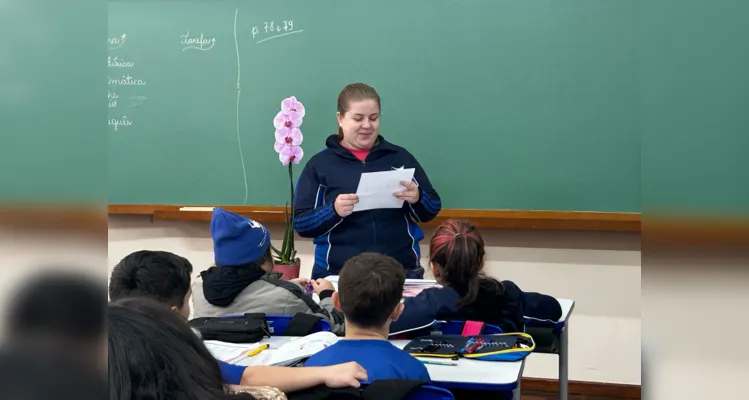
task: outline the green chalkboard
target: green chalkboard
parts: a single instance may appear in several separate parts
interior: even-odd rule
[[[410,150],[420,161],[442,196],[444,208],[573,210],[635,212],[640,210],[640,140],[638,130],[638,65],[635,41],[637,2],[616,0],[519,1],[511,0],[256,0],[252,1],[221,0],[215,1],[109,1],[108,73],[109,202],[123,204],[171,204],[284,205],[288,195],[287,173],[273,149],[273,120],[283,98],[293,95],[305,104],[306,116],[303,124],[305,160],[324,147],[324,139],[335,130],[336,95],[348,83],[360,81],[376,87],[383,99],[381,133],[389,140]]]

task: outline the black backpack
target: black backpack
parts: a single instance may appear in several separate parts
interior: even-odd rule
[[[385,379],[381,380],[377,380],[361,388],[354,388],[350,387],[346,388],[332,389],[324,385],[320,385],[307,389],[287,394],[288,400],[357,400],[361,399],[368,400],[404,400],[419,387],[429,383],[425,381],[415,380]]]

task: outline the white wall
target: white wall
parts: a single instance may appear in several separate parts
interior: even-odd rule
[[[484,230],[483,234],[488,247],[487,271],[496,278],[514,280],[523,290],[544,292],[555,296],[576,299],[576,307],[570,323],[570,380],[640,384],[640,341],[641,337],[640,302],[640,235],[635,233],[612,233],[531,231],[519,230]],[[109,269],[130,252],[145,249],[172,251],[190,259],[196,269],[195,275],[212,264],[212,244],[207,222],[151,222],[148,216],[111,216],[109,220]],[[557,375],[557,356],[534,354],[528,360],[523,376],[554,379]],[[297,239],[297,251],[302,260],[302,274],[309,276],[313,261],[313,246],[310,240]],[[281,236],[284,227],[280,225],[270,225],[271,236],[277,238]],[[425,240],[422,244],[422,256],[428,253]]]

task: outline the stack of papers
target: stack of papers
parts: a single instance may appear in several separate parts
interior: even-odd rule
[[[435,287],[439,287],[441,286],[435,282],[437,281],[429,280],[412,280],[408,279],[404,287],[403,297],[414,297],[421,293],[425,289]]]

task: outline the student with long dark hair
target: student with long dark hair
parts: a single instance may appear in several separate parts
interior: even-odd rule
[[[484,271],[485,255],[484,241],[476,227],[467,221],[455,220],[448,220],[439,225],[430,241],[430,263],[434,277],[442,287],[424,290],[416,297],[406,298],[404,311],[400,318],[391,324],[390,332],[395,333],[427,325],[435,320],[472,320],[497,325],[505,332],[524,332],[524,316],[544,320],[557,321],[561,316],[561,307],[556,299],[548,295],[531,292],[524,292],[513,282],[508,280],[500,281],[486,275]]]
[[[108,308],[109,400],[158,400],[162,399],[205,400],[254,399],[250,394],[230,394],[222,379],[221,372],[214,358],[199,338],[179,316],[163,305],[148,299],[133,298],[111,303]]]

